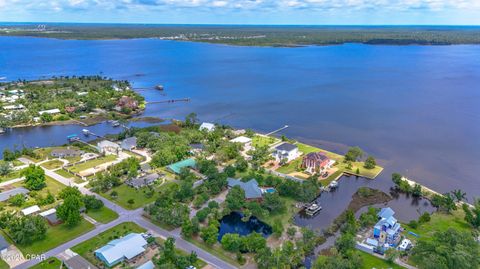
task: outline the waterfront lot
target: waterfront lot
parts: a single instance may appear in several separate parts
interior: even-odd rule
[[[117,217],[118,219],[118,214],[105,206],[103,206],[103,207],[97,210],[93,210],[91,209],[86,212],[87,213],[85,214],[94,219],[98,222],[103,223],[107,223],[116,219]]]
[[[59,146],[57,147],[53,147],[39,148],[34,150],[34,153],[38,155],[37,158],[27,157],[31,160],[37,162],[44,160],[48,158],[52,158],[52,156],[50,155],[53,150],[71,149],[76,150],[81,150],[77,147],[73,146]],[[65,157],[64,159],[68,160],[70,162],[76,162],[80,160],[82,158],[79,156],[77,157]]]
[[[36,241],[31,244],[27,246],[17,245],[17,246],[21,251],[24,255],[29,254],[40,254],[51,249],[71,240],[95,228],[95,226],[86,220],[82,219],[79,224],[73,227],[69,227],[65,224],[54,226],[50,226],[47,230],[46,237],[42,240]]]
[[[345,172],[363,177],[372,179],[376,177],[384,169],[377,165],[374,169],[366,169],[363,162],[352,162],[351,165],[352,165],[351,169],[348,169],[347,164],[343,162],[343,156],[332,152],[301,143],[296,143],[299,149],[299,151],[303,153],[303,155],[307,154],[311,152],[322,152],[331,159],[337,161],[335,166],[338,170],[332,174],[326,179],[321,181],[327,184],[336,178],[341,174]],[[296,172],[301,170],[300,166],[302,162],[302,157],[300,157],[287,164],[276,170],[281,173],[288,174]],[[360,171],[357,174],[357,168]]]
[[[119,238],[123,236],[133,232],[138,233],[142,233],[146,231],[145,229],[132,222],[127,222],[118,225],[108,230],[101,233],[96,236],[73,247],[72,250],[80,255],[86,259],[93,264],[98,266],[99,265],[104,266],[94,255],[94,251],[103,246],[115,238]]]
[[[260,147],[269,146],[275,143],[280,141],[278,138],[265,136],[260,135],[256,134],[258,135],[254,135],[252,139],[252,146],[255,147]]]

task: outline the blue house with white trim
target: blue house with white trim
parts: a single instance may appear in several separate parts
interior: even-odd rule
[[[145,252],[148,243],[141,234],[135,233],[131,233],[121,238],[117,239],[111,241],[104,246],[94,252],[96,257],[106,264],[109,267],[111,267],[126,260],[128,261],[140,255]]]
[[[402,230],[400,223],[398,223],[396,218],[393,216],[395,213],[392,209],[388,207],[389,208],[382,208],[380,212],[377,215],[379,220],[374,227],[373,234],[374,238],[381,244],[387,244],[393,247],[397,245],[400,239],[400,234]]]

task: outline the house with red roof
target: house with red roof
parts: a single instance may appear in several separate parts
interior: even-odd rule
[[[324,153],[320,152],[312,152],[307,154],[303,157],[302,164],[302,168],[303,168],[308,172],[313,174],[318,172],[322,172],[324,170],[329,168],[330,164],[330,160]]]

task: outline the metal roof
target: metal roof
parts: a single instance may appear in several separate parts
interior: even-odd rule
[[[196,163],[194,159],[193,158],[189,158],[173,164],[169,165],[168,168],[174,172],[178,174],[180,173],[182,168],[189,167],[195,167]]]
[[[135,233],[131,233],[121,238],[110,241],[108,244],[97,250],[95,252],[96,255],[101,255],[110,266],[115,262],[123,260],[125,258],[130,259],[144,252],[145,250],[144,246],[148,245],[146,241],[141,234]]]
[[[11,197],[18,194],[27,194],[30,192],[26,188],[20,187],[6,191],[0,193],[0,202],[6,201],[7,200]]]
[[[237,179],[231,178],[227,178],[228,184],[229,187],[239,186],[244,190],[245,194],[245,198],[250,199],[262,198],[262,192],[258,185],[257,181],[255,179],[251,179],[251,180],[247,182],[243,182]]]

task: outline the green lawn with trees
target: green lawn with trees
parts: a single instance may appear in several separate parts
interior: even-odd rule
[[[379,258],[375,256],[361,251],[357,251],[360,257],[362,258],[363,262],[361,269],[374,269],[372,268],[381,269],[402,269],[403,267],[398,265],[394,263],[391,263],[383,259]]]
[[[81,163],[75,165],[71,167],[68,167],[67,169],[77,173],[87,169],[95,167],[102,164],[115,161],[118,158],[114,155],[106,155],[93,160],[91,160]]]
[[[122,185],[115,187],[104,193],[100,193],[100,195],[106,198],[127,209],[136,209],[144,206],[155,201],[157,196],[155,194],[155,188],[144,187],[136,189],[125,184]]]
[[[41,166],[47,169],[52,170],[62,167],[63,163],[62,161],[58,160],[52,160],[41,164]]]

